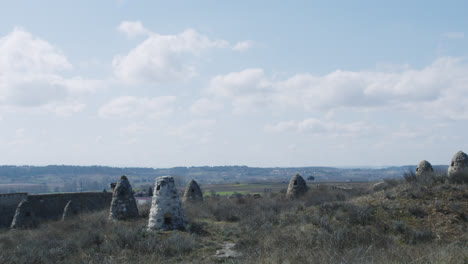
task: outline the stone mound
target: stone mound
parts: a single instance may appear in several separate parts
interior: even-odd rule
[[[178,194],[175,185],[173,176],[164,176],[156,179],[154,188],[151,208],[149,217],[148,230],[173,230],[177,229],[181,230],[185,230],[185,221],[184,214]]]
[[[306,193],[308,188],[305,181],[300,174],[297,173],[296,175],[291,178],[287,191],[287,197],[290,198],[296,198]]]
[[[203,202],[203,194],[198,184],[195,180],[192,179],[187,185],[182,199],[183,202]]]
[[[77,205],[71,200],[69,200],[64,209],[63,216],[62,215],[62,220],[67,220],[76,217],[79,213],[79,209]]]
[[[416,174],[415,172],[416,177],[430,177],[434,175],[434,171],[432,166],[428,161],[424,160],[418,164],[418,165],[416,169]]]
[[[123,175],[115,186],[112,198],[110,210],[109,219],[114,220],[123,220],[128,219],[135,218],[139,216],[138,210],[136,202],[132,188],[126,176]]]
[[[464,183],[468,182],[468,155],[462,151],[458,151],[453,157],[451,161],[450,165],[448,169],[448,176],[451,181],[457,183]]]
[[[19,229],[34,228],[38,226],[38,222],[35,216],[35,214],[30,202],[28,199],[24,199],[18,206],[13,220],[11,226],[12,229]]]

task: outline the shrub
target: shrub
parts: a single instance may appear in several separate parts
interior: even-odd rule
[[[387,184],[387,188],[389,188],[397,186],[400,184],[400,180],[399,179],[391,178],[385,178],[387,179],[383,179],[384,183],[385,183]]]
[[[207,225],[205,222],[202,222],[192,221],[187,224],[187,229],[190,233],[195,234],[202,236],[206,236],[209,235],[209,231],[208,233],[205,229]]]
[[[138,207],[139,212],[139,216],[142,218],[147,218],[149,215],[151,207],[151,204],[144,204],[146,205],[142,205]]]
[[[392,221],[392,229],[397,232],[404,234],[407,233],[408,229],[408,227],[406,223],[402,221],[398,220],[394,221]]]
[[[167,257],[171,257],[181,255],[185,255],[189,253],[196,248],[196,244],[195,240],[193,236],[179,231],[174,232],[176,233],[171,233],[166,239],[155,241],[157,246],[157,250],[160,255]]]
[[[373,218],[372,215],[374,211],[374,207],[369,205],[359,206],[358,206],[351,204],[347,204],[346,208],[349,210],[349,219],[350,223],[355,224],[364,225],[362,226],[369,224]]]
[[[422,207],[417,205],[418,204],[412,204],[408,207],[408,211],[413,215],[419,218],[422,218],[426,216],[427,214]]]
[[[411,184],[415,183],[417,182],[417,178],[415,172],[411,171],[410,171],[403,173],[403,177],[406,181],[407,182]]]
[[[394,196],[392,191],[388,190],[386,191],[385,192],[385,197],[390,200],[394,200],[396,197]]]
[[[433,232],[427,229],[423,229],[421,230],[417,230],[410,232],[408,238],[407,236],[407,240],[408,244],[414,244],[430,242],[433,238],[434,237]]]

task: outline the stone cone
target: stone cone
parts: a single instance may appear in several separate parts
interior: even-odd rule
[[[295,198],[299,197],[307,192],[307,186],[305,181],[300,174],[297,174],[291,178],[287,191],[287,197],[290,198]]]
[[[30,202],[26,199],[25,198],[18,206],[14,216],[11,226],[12,229],[21,229],[34,228],[38,226],[38,222],[35,216],[35,214]]]
[[[424,160],[417,165],[415,176],[416,175],[417,177],[421,177],[423,178],[427,177],[431,177],[434,175],[434,171],[432,166],[428,161]]]
[[[114,220],[124,220],[138,217],[139,215],[137,205],[134,196],[132,188],[126,176],[122,175],[115,187],[112,198],[110,210],[109,219]]]
[[[450,181],[457,183],[467,183],[468,181],[468,155],[462,151],[458,151],[453,157],[451,161],[450,165],[448,169],[448,177]]]
[[[77,205],[71,200],[69,200],[64,209],[63,215],[62,216],[62,220],[66,220],[71,219],[75,217],[79,214],[79,209]]]
[[[184,213],[178,196],[173,177],[169,176],[164,176],[156,179],[154,188],[151,208],[149,217],[148,228],[150,230],[173,230],[177,229],[181,230],[185,230],[185,222]]]
[[[192,179],[187,185],[182,199],[183,202],[203,202],[203,194],[198,184],[195,180]]]

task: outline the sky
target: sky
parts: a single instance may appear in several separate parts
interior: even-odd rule
[[[2,1],[0,14],[0,165],[46,165],[50,164],[154,167],[240,165],[263,167],[330,166],[380,166],[416,164],[425,159],[434,164],[447,164],[458,150],[468,151],[468,21],[466,1],[137,1],[116,0],[96,1],[23,1]]]

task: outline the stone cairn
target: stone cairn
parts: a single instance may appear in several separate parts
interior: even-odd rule
[[[21,229],[34,228],[38,226],[38,222],[35,216],[33,209],[29,200],[28,199],[24,199],[18,206],[15,213],[11,226],[12,229]]]
[[[62,220],[66,220],[71,219],[77,216],[79,212],[79,209],[77,205],[71,200],[69,200],[66,205],[62,216]]]
[[[192,179],[187,185],[182,199],[182,202],[203,202],[203,194],[198,184],[195,180]]]
[[[468,155],[461,151],[458,151],[453,157],[451,161],[450,165],[448,169],[448,177],[452,182],[459,183],[464,183],[468,182]]]
[[[135,218],[139,216],[137,205],[134,196],[132,188],[126,176],[122,175],[115,187],[112,198],[110,210],[109,219],[114,220],[127,220],[125,219]]]
[[[176,229],[183,230],[185,229],[185,222],[183,210],[178,196],[173,177],[169,176],[164,176],[156,179],[154,188],[151,208],[149,217],[148,230],[172,230]]]
[[[302,195],[307,192],[307,186],[305,181],[299,173],[296,174],[296,175],[291,178],[287,191],[287,197],[290,198],[296,198]]]
[[[434,171],[432,166],[428,161],[424,160],[423,159],[418,165],[416,169],[416,174],[415,172],[416,177],[421,178],[426,178],[431,177],[434,175]]]

